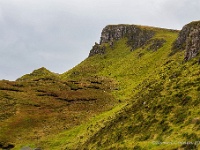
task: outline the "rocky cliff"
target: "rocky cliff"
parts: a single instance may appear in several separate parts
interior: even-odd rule
[[[120,24],[122,25],[109,25],[105,27],[102,31],[100,40],[100,44],[96,43],[93,47],[90,52],[89,57],[98,54],[105,54],[106,52],[106,48],[105,44],[107,44],[111,47],[113,47],[114,43],[118,40],[123,38],[127,38],[127,44],[131,47],[131,51],[143,46],[148,43],[155,34],[155,31],[151,30],[150,28],[148,29],[141,27],[143,26]],[[188,24],[184,26],[180,32],[178,37],[175,42],[174,42],[172,47],[173,53],[180,50],[186,50],[184,60],[189,60],[194,57],[198,55],[200,51],[200,21],[196,21]],[[157,47],[162,47],[162,46],[164,42],[162,39],[156,46]],[[157,48],[155,48],[153,49],[157,50]]]
[[[11,82],[6,80],[0,81],[0,149],[40,149],[76,149],[80,150],[87,149],[164,149],[183,150],[199,149],[200,147],[197,143],[200,139],[200,78],[199,74],[200,66],[196,63],[199,57],[199,22],[194,22],[185,26],[182,31],[177,31],[159,28],[130,25],[114,25],[105,27],[102,32],[100,43],[95,43],[90,53],[91,57],[86,59],[79,64],[63,74],[56,74],[43,67],[23,76],[16,81]],[[185,50],[186,50],[185,60],[191,60],[182,64]],[[173,47],[174,54],[173,57],[169,56]],[[164,144],[170,141],[176,141],[169,144]],[[183,141],[192,141],[189,144]],[[183,50],[179,53],[175,50]]]
[[[97,54],[104,54],[105,52],[105,46],[101,46],[100,44],[96,43],[95,44],[92,48],[92,49],[89,54],[89,57]]]
[[[198,55],[200,51],[200,21],[194,21],[196,22],[192,22],[184,26],[180,32],[178,37],[176,41],[175,41],[173,45],[173,49],[174,51],[181,50],[186,50],[185,57],[184,59],[187,61],[194,57]]]
[[[104,54],[105,52],[105,47],[99,46],[107,43],[112,47],[115,41],[116,41],[122,38],[126,37],[128,40],[127,44],[130,46],[131,46],[131,50],[132,50],[136,49],[142,46],[150,39],[154,36],[155,32],[151,30],[143,29],[142,27],[135,25],[107,25],[102,31],[100,40],[100,44],[95,44],[90,52],[89,56],[92,56],[96,54]]]

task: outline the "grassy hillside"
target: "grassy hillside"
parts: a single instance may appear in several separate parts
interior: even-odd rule
[[[193,63],[196,61],[194,60],[185,64],[177,64],[172,61],[166,65],[162,66],[163,70],[160,71],[159,76],[151,76],[142,83],[138,88],[140,90],[137,94],[133,94],[128,106],[125,107],[123,112],[110,122],[105,128],[100,130],[99,132],[88,138],[88,141],[84,143],[82,147],[89,147],[92,149],[133,149],[131,148],[140,149],[176,149],[181,147],[187,149],[197,149],[200,135],[199,129],[199,110],[200,94],[199,90],[200,86],[199,79],[199,65]],[[184,144],[184,142],[192,142],[198,144]]]
[[[112,108],[115,104],[114,98],[110,93],[110,87],[115,86],[109,78],[86,78],[83,80],[66,80],[64,81],[60,80],[59,76],[51,72],[44,68],[39,69],[34,71],[30,74],[25,75],[14,82],[6,81],[0,81],[0,131],[0,148],[6,149],[9,148],[14,147],[14,149],[19,149],[25,146],[40,147],[44,144],[39,144],[39,141],[45,137],[50,137],[61,132],[68,130],[86,121],[90,118]]]
[[[131,35],[113,41],[113,43],[102,43],[94,48],[100,47],[101,53],[93,55],[69,71],[60,75],[51,72],[44,68],[33,71],[31,74],[25,75],[14,82],[6,81],[0,81],[0,101],[1,105],[0,118],[0,147],[13,146],[16,150],[26,146],[34,148],[39,147],[46,150],[71,149],[133,149],[137,150],[142,149],[188,149],[198,149],[200,138],[200,120],[199,116],[200,112],[199,108],[200,98],[200,74],[199,55],[188,61],[184,61],[185,54],[185,50],[173,52],[172,46],[174,42],[178,37],[179,31],[157,28],[141,26],[137,26],[137,37],[143,38],[149,32],[152,37],[141,44],[139,39],[135,40],[139,43],[130,42]],[[134,43],[136,48],[133,48]]]
[[[153,76],[157,77],[157,72],[159,72],[162,65],[170,59],[169,54],[171,51],[171,46],[174,41],[177,37],[178,32],[164,29],[145,27],[149,30],[152,30],[156,32],[156,35],[147,43],[144,46],[137,49],[132,52],[131,47],[127,45],[127,40],[128,39],[124,38],[118,41],[114,42],[114,47],[112,48],[107,44],[105,44],[106,48],[106,55],[97,55],[88,58],[80,64],[71,70],[60,76],[65,79],[70,78],[82,78],[90,76],[105,76],[113,79],[119,84],[116,92],[113,92],[117,99],[124,100],[132,97],[133,92],[136,88],[144,79],[149,78],[149,76]],[[160,49],[156,50],[151,46],[155,44],[159,40],[163,40],[165,41],[163,45]]]
[[[168,30],[155,28],[143,27],[152,30],[156,32],[155,36],[143,46],[133,51],[130,51],[131,47],[127,45],[127,39],[125,38],[114,42],[114,47],[112,48],[106,45],[106,54],[102,55],[97,55],[90,57],[74,68],[60,77],[65,78],[83,78],[89,76],[105,76],[114,79],[118,86],[112,93],[118,101],[129,103],[124,108],[109,121],[105,123],[105,127],[101,127],[97,132],[87,137],[87,140],[83,144],[79,143],[73,143],[80,146],[76,149],[132,149],[175,149],[181,147],[187,149],[197,149],[200,135],[198,124],[199,124],[199,109],[198,109],[200,100],[199,83],[200,71],[199,73],[198,57],[188,62],[184,62],[185,51],[178,52],[171,56],[172,49],[171,48],[172,44],[175,40],[179,32]],[[164,44],[158,49],[153,48],[157,40],[165,40]],[[187,144],[183,142],[196,142],[196,144]]]

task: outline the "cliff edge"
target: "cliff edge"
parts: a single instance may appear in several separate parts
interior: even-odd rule
[[[102,31],[100,40],[100,44],[95,43],[95,44],[90,52],[89,57],[94,55],[97,54],[103,54],[106,52],[104,44],[109,44],[110,47],[113,47],[114,42],[123,38],[127,38],[128,39],[127,43],[130,47],[131,45],[131,50],[137,49],[138,48],[142,46],[149,40],[153,37],[155,33],[153,30],[149,29],[144,29],[139,26],[135,25],[127,25],[121,24],[123,25],[109,25],[105,27]]]
[[[176,41],[174,42],[173,46],[173,50],[175,51],[182,50],[186,50],[185,54],[185,58],[183,58],[187,61],[198,55],[200,51],[200,21],[194,21],[196,22],[192,22],[184,26],[180,32],[178,37]]]

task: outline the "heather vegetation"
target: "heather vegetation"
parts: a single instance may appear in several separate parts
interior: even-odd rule
[[[101,44],[95,46],[95,52],[81,63],[67,72],[60,75],[51,72],[44,68],[37,69],[32,73],[19,78],[16,82],[4,81],[0,81],[0,101],[1,105],[0,118],[0,147],[15,147],[12,149],[19,149],[25,147],[47,149],[131,149],[137,150],[142,149],[169,149],[173,150],[180,149],[198,149],[198,145],[200,140],[200,120],[199,116],[200,112],[199,108],[200,100],[200,74],[199,55],[189,60],[185,61],[185,50],[181,50],[173,49],[173,45],[179,35],[179,31],[157,28],[142,26],[135,26],[131,30],[130,34],[125,34],[130,30],[120,25],[118,30],[118,26],[110,26],[104,30],[103,34],[106,42],[102,39]],[[141,42],[133,37],[136,29],[137,37],[141,38],[148,33],[151,33],[149,37]],[[110,38],[109,34],[115,36],[114,40]],[[100,50],[98,54],[98,47]]]
[[[44,68],[40,68],[40,69],[33,71],[33,73],[26,75],[14,82],[4,80],[0,82],[0,102],[1,106],[0,117],[0,148],[7,149],[11,145],[18,149],[22,148],[23,146],[30,145],[34,147],[43,147],[43,144],[38,143],[45,137],[50,137],[61,132],[68,130],[86,121],[90,118],[112,108],[116,103],[113,97],[110,93],[110,87],[115,86],[111,80],[107,78],[86,78],[83,80],[70,80],[64,81],[60,80],[58,76]]]

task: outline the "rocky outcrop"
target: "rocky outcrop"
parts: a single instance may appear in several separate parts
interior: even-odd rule
[[[200,51],[200,26],[197,28],[192,29],[190,33],[188,38],[187,39],[186,44],[187,42],[186,47],[186,51],[185,60],[188,60],[198,55]]]
[[[184,26],[180,32],[178,37],[176,41],[174,42],[173,47],[173,51],[184,50],[186,50],[185,57],[184,59],[187,61],[194,57],[198,55],[200,51],[200,21],[195,21],[197,22],[191,22],[191,23]]]
[[[167,40],[162,39],[164,38],[159,39],[155,38],[157,39],[153,39],[146,43],[149,44],[150,42],[150,46],[146,49],[149,50],[156,51],[162,47],[163,47],[163,46],[166,41]]]
[[[108,25],[110,26],[106,26],[103,30],[101,34],[100,44],[105,43],[107,43],[114,40],[118,40],[125,36],[127,33],[127,26],[125,25]]]
[[[110,26],[106,26],[103,30],[101,36],[100,44],[107,43],[118,40],[127,36],[128,40],[127,44],[128,44],[132,47],[132,51],[133,50],[144,45],[146,42],[154,36],[154,32],[150,30],[144,29],[141,28],[141,27],[134,25],[108,25]]]
[[[146,42],[154,36],[154,31],[150,30],[148,30],[139,26],[133,25],[107,25],[102,31],[101,35],[100,44],[95,43],[95,44],[90,52],[89,56],[92,56],[96,54],[104,54],[105,52],[105,47],[103,47],[103,44],[107,43],[112,47],[114,42],[125,37],[128,39],[127,43],[130,47],[131,45],[131,50],[133,50],[145,45]]]
[[[105,46],[101,46],[100,44],[96,43],[95,44],[92,48],[92,49],[89,54],[89,57],[97,54],[104,54],[105,52]]]
[[[118,40],[124,37],[127,37],[128,39],[128,44],[132,47],[132,51],[133,50],[144,45],[146,42],[154,36],[154,32],[150,30],[142,29],[141,27],[134,25],[109,25],[104,28],[101,34],[101,37],[100,44],[107,43],[111,42],[112,41]]]

